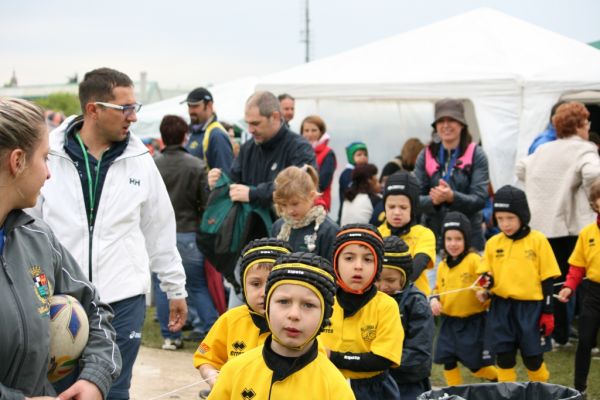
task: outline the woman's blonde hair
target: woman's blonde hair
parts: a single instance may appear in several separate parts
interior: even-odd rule
[[[277,211],[280,215],[279,204],[294,197],[298,197],[302,199],[309,199],[312,192],[317,192],[319,179],[317,171],[311,166],[307,164],[302,167],[291,166],[281,171],[274,180],[275,188],[273,195],[273,200]]]
[[[31,154],[34,150],[44,131],[45,125],[45,120],[43,111],[40,107],[33,103],[25,100],[14,98],[0,97],[0,159],[4,158],[7,152],[17,149],[22,149],[26,155]]]

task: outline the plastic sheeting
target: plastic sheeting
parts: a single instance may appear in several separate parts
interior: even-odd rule
[[[520,383],[491,383],[455,386],[427,392],[420,395],[416,400],[536,400],[540,399],[547,400],[574,400],[583,399],[583,397],[577,390],[559,385],[536,382],[530,382]]]

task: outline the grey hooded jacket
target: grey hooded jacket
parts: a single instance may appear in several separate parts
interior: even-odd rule
[[[4,225],[5,235],[5,244],[0,260],[0,400],[22,399],[26,396],[55,396],[54,390],[47,378],[49,359],[49,300],[52,294],[68,294],[78,299],[86,311],[89,319],[89,338],[79,362],[80,378],[96,384],[105,398],[113,380],[120,374],[121,358],[115,340],[115,333],[110,323],[113,317],[111,308],[100,301],[96,290],[83,275],[75,260],[63,247],[46,224],[19,210],[15,210],[8,215]]]

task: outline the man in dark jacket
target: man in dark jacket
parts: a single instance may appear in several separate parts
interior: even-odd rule
[[[317,169],[314,151],[309,143],[304,138],[290,130],[285,124],[282,118],[277,97],[271,93],[264,91],[253,94],[246,102],[245,119],[248,125],[248,130],[254,139],[243,144],[231,170],[231,178],[236,184],[230,186],[230,196],[233,201],[249,202],[256,206],[271,207],[273,202],[272,197],[275,178],[280,171],[290,166],[302,166],[308,163]],[[210,187],[214,187],[221,173],[220,169],[214,168],[209,171],[208,179]]]
[[[186,275],[186,289],[188,293],[188,300],[198,314],[199,322],[194,324],[195,338],[197,339],[206,335],[218,317],[218,313],[209,292],[204,267],[204,256],[197,247],[196,240],[196,234],[207,199],[206,168],[205,162],[189,153],[183,145],[188,128],[187,124],[181,117],[173,115],[166,115],[161,122],[160,129],[162,141],[166,146],[155,159],[157,167],[163,179],[175,212],[177,237],[177,247],[180,254]],[[175,350],[182,347],[181,332],[170,332],[168,328],[168,302],[165,294],[160,291],[158,277],[153,273],[152,281],[155,292],[157,307],[157,312],[164,341],[162,348],[166,350]]]

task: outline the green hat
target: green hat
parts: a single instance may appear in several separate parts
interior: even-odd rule
[[[358,141],[356,141],[351,143],[345,148],[348,161],[351,165],[355,165],[354,158],[354,154],[359,150],[363,150],[368,153],[367,147],[365,143]]]

